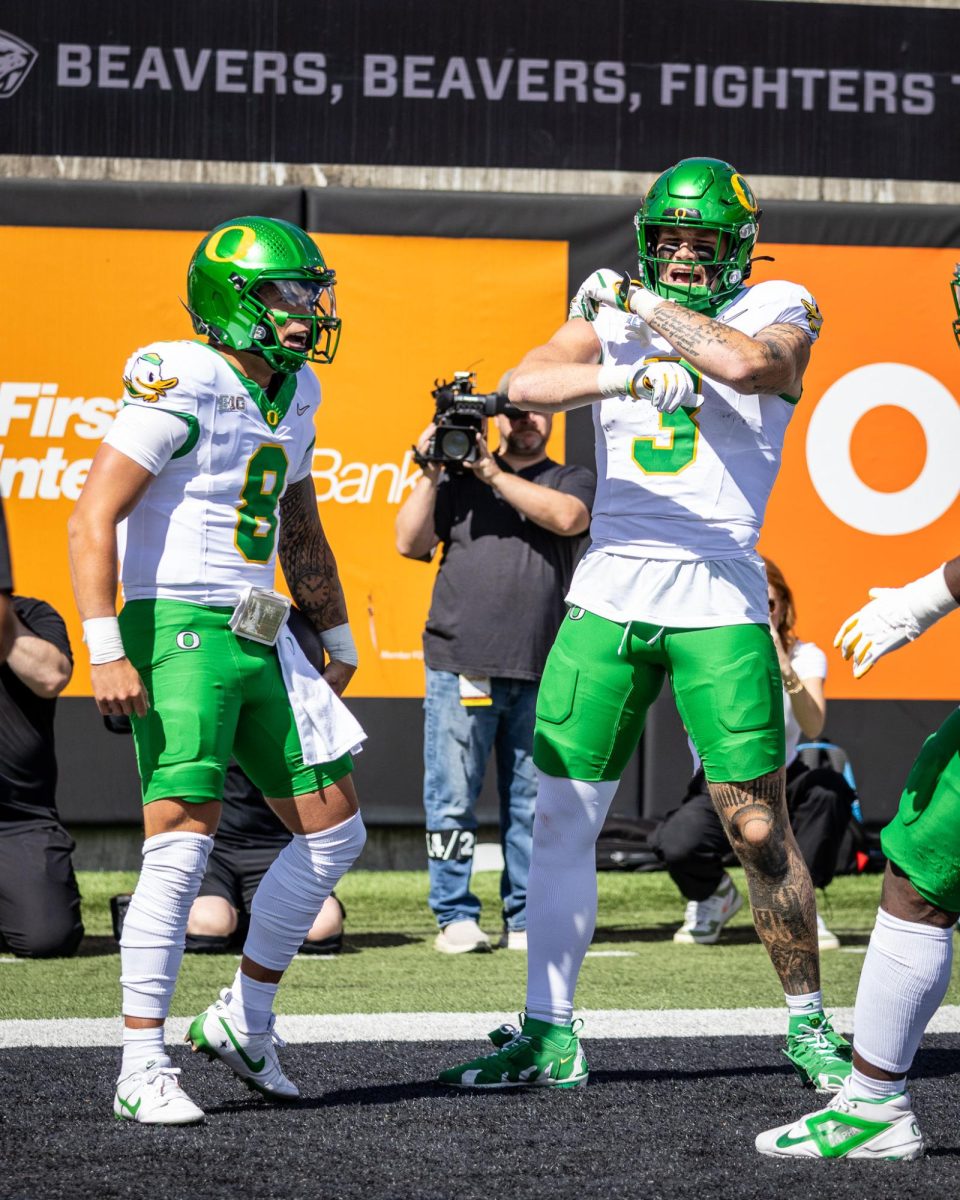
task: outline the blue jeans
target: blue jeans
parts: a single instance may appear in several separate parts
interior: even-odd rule
[[[480,900],[469,890],[477,822],[476,807],[491,749],[495,747],[500,813],[500,837],[505,863],[500,886],[505,927],[514,930],[526,929],[525,909],[536,792],[536,774],[532,759],[533,734],[538,683],[504,678],[492,679],[492,705],[480,707],[461,706],[457,674],[427,668],[424,708],[424,798],[430,883],[429,904],[441,927],[459,920],[479,920]]]

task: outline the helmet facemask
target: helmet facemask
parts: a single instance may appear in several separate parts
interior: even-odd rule
[[[329,270],[318,274],[279,278],[267,274],[259,276],[241,297],[240,307],[253,318],[251,353],[259,353],[274,371],[293,374],[307,362],[330,363],[335,355],[340,335],[340,321],[336,316],[335,273]]]
[[[705,223],[692,222],[685,216],[673,224],[643,226],[637,222],[641,274],[644,285],[667,299],[671,299],[692,310],[699,311],[718,307],[738,290],[750,273],[750,253],[756,237],[756,225],[749,222],[735,234]],[[688,259],[691,268],[689,281],[669,280],[670,273],[685,269],[686,261],[674,258],[681,241],[685,241],[695,253],[695,259]],[[695,233],[699,229],[717,232],[716,244],[711,250],[708,238],[698,240]]]

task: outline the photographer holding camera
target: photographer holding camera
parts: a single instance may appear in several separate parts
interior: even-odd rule
[[[461,372],[435,389],[436,415],[417,442],[416,452],[423,474],[396,515],[396,549],[406,557],[429,562],[438,544],[443,547],[423,639],[426,676],[424,739],[424,799],[430,887],[429,902],[441,928],[434,946],[444,953],[489,951],[492,943],[479,926],[480,901],[469,889],[477,823],[475,810],[490,753],[495,747],[504,867],[501,883],[503,930],[500,946],[526,949],[526,896],[536,785],[532,751],[536,696],[546,655],[565,613],[564,598],[589,525],[596,479],[588,468],[556,464],[545,452],[553,418],[506,405],[507,373],[494,395],[474,396],[472,374]],[[495,454],[489,450],[484,430],[491,415],[501,438]]]

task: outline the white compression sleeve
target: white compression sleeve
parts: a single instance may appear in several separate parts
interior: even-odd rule
[[[213,839],[206,835],[182,832],[171,832],[152,836],[144,841],[141,873],[123,923],[121,939],[121,981],[124,1016],[166,1019],[183,954],[188,916],[202,880]]]
[[[366,839],[366,832],[359,812],[331,829],[305,835],[295,835],[278,856],[262,879],[252,900],[250,926],[243,953],[252,961],[270,970],[285,971],[302,944],[327,897],[361,852]]]
[[[526,1010],[530,1016],[557,1024],[569,1024],[572,1018],[574,989],[582,962],[593,935],[597,912],[596,842],[619,781],[588,782],[548,776],[538,772],[538,787],[527,895],[528,971]]]
[[[927,1024],[943,1001],[951,974],[953,929],[900,920],[879,908],[858,986],[854,1018],[854,1045],[857,1052],[872,1065],[904,1077],[910,1068]]]

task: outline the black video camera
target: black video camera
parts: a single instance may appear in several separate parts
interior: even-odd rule
[[[436,428],[424,454],[415,454],[416,460],[421,467],[429,463],[440,463],[453,472],[462,470],[462,464],[477,461],[477,438],[483,431],[485,418],[500,414],[517,417],[522,411],[509,403],[507,396],[501,393],[474,394],[475,373],[467,371],[454,372],[453,382],[436,380],[432,393],[435,403],[434,423]]]

